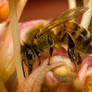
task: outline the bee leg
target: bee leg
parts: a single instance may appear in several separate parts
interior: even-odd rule
[[[37,56],[39,61],[39,66],[41,64],[41,60],[39,55],[39,51],[36,46],[33,46],[33,48]]]
[[[75,63],[73,64],[77,64],[77,65],[81,64],[82,59],[81,58],[78,52],[73,49],[74,48],[70,49],[69,47],[68,52],[69,58]]]
[[[53,52],[53,47],[51,47],[49,51],[49,56],[48,61],[48,65],[50,65],[50,60],[52,56]]]
[[[51,35],[48,35],[48,42],[50,46],[49,52],[48,65],[50,65],[50,59],[52,56],[53,52],[53,48],[52,44],[53,46],[53,41]]]
[[[24,77],[25,77],[24,66],[23,65],[24,61],[22,60],[21,64],[22,62],[22,68]]]
[[[73,41],[70,35],[68,33],[68,53],[69,57],[71,60],[72,61],[73,61],[76,66],[78,63],[78,66],[81,62],[82,61],[80,56],[78,52],[76,51],[74,42]]]
[[[21,64],[22,62],[22,68],[24,77],[27,78],[32,71],[32,64],[30,67],[30,64],[26,63],[23,58]]]

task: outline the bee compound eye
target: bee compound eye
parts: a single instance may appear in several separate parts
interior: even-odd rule
[[[26,53],[26,57],[31,60],[32,60],[33,54],[32,50],[27,50]]]

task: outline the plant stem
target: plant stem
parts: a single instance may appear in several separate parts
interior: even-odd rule
[[[21,50],[20,46],[20,42],[18,28],[18,22],[17,17],[16,4],[16,0],[9,0],[10,16],[11,23],[10,23],[12,35],[13,40],[14,52],[14,59],[16,63],[16,70],[19,84],[20,85],[24,82],[24,78],[21,64],[21,61],[20,48]]]
[[[68,0],[68,3],[69,9],[77,7],[76,6],[76,0]],[[71,20],[74,21],[74,19]]]
[[[17,7],[17,15],[18,21],[20,18],[22,13],[25,6],[27,2],[27,0],[18,0]]]
[[[84,13],[81,21],[81,25],[85,28],[88,29],[88,27],[90,23],[92,15],[92,0],[87,0],[89,1],[86,6],[87,7],[89,8],[87,12]]]
[[[68,0],[69,8],[72,9],[70,8],[75,8],[76,6],[76,0]]]

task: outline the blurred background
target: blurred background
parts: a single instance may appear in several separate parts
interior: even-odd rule
[[[59,15],[64,11],[69,8],[68,5],[68,0],[29,0],[24,10],[22,17],[21,16],[21,21],[25,21],[37,19],[47,19],[55,17]],[[77,3],[78,5],[76,6],[81,6],[82,4],[82,0],[75,0],[79,3]]]
[[[69,8],[68,4],[68,0],[28,0],[26,7],[25,7],[21,18],[20,21],[23,22],[31,20],[42,19],[48,19],[53,18],[59,15],[64,11]],[[83,0],[76,0],[77,2],[77,6],[82,6],[83,4]],[[80,21],[81,17],[79,17],[75,20],[79,23],[80,23]],[[89,29],[92,33],[91,28],[92,30],[92,21],[89,28]]]

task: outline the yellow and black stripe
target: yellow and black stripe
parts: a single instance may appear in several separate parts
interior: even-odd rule
[[[66,38],[64,37],[63,37],[65,33],[70,33],[74,42],[75,42],[75,45],[77,49],[85,53],[89,53],[87,54],[92,53],[92,35],[89,33],[91,32],[89,32],[81,26],[78,24],[72,21],[69,21],[65,23],[60,25],[60,26],[57,27],[56,35],[58,39],[59,37],[59,40],[62,39],[61,41],[65,40],[62,38]]]

